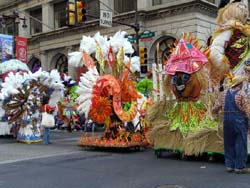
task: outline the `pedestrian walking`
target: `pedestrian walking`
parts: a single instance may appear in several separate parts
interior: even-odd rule
[[[217,100],[212,110],[213,114],[217,114],[221,109],[224,114],[223,124],[224,132],[224,152],[225,164],[227,172],[246,173],[250,173],[249,168],[246,168],[247,156],[247,140],[248,124],[248,120],[250,116],[250,100],[247,96],[243,89],[243,82],[248,79],[244,76],[234,76],[229,84],[229,88],[222,93]]]
[[[48,103],[49,103],[49,97],[43,97],[42,110],[41,108],[42,113],[45,112],[52,115],[53,110],[55,110],[55,107],[50,107]],[[51,125],[49,128],[49,126],[42,125],[44,128],[43,141],[43,145],[44,143],[46,145],[51,144],[50,139],[50,127],[54,127],[53,126],[55,125]]]

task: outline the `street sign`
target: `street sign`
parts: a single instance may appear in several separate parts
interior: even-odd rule
[[[112,11],[104,10],[100,10],[100,26],[107,27],[112,27]]]
[[[148,30],[146,30],[142,32],[139,37],[141,39],[147,38],[151,38],[155,36],[155,32],[152,32]]]
[[[130,35],[128,35],[127,38],[130,43],[136,43],[136,40],[134,36]]]

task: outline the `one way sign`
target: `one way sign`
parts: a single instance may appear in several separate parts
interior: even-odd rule
[[[100,13],[100,26],[108,27],[112,27],[112,12],[110,11],[105,10],[101,10]]]

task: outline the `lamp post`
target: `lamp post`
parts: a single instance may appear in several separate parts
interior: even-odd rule
[[[16,54],[15,50],[16,46],[15,47],[16,43],[15,38],[17,34],[17,30],[18,28],[16,27],[20,22],[21,19],[23,22],[22,28],[23,26],[23,28],[27,28],[26,19],[25,17],[20,17],[18,13],[19,12],[13,11],[13,14],[12,15],[8,15],[2,14],[0,17],[0,25],[1,23],[2,27],[5,27],[5,24],[7,20],[11,20],[12,24],[13,36],[14,40],[13,41],[13,58],[16,58]]]
[[[137,5],[138,1],[137,0],[133,1],[135,2],[135,23],[134,27],[136,40],[136,55],[139,56],[139,34],[140,26],[138,22],[138,3]]]

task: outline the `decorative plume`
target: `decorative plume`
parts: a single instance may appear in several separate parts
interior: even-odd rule
[[[112,46],[114,54],[115,53],[117,53],[119,49],[123,47],[125,55],[126,54],[132,54],[134,51],[131,44],[125,36],[127,33],[124,31],[119,31],[112,37],[110,37],[110,41],[109,41],[111,46]]]
[[[109,47],[108,39],[107,36],[104,36],[100,35],[100,32],[98,32],[94,35],[94,39],[99,46],[101,50],[103,57],[106,58],[107,56],[108,51]]]
[[[93,38],[89,36],[83,36],[80,44],[80,51],[84,51],[89,54],[91,54],[95,52],[96,50],[96,43],[94,39],[95,38]]]
[[[74,67],[78,67],[83,66],[82,53],[80,52],[72,52],[68,54],[69,58],[68,62],[69,64],[70,65]]]

